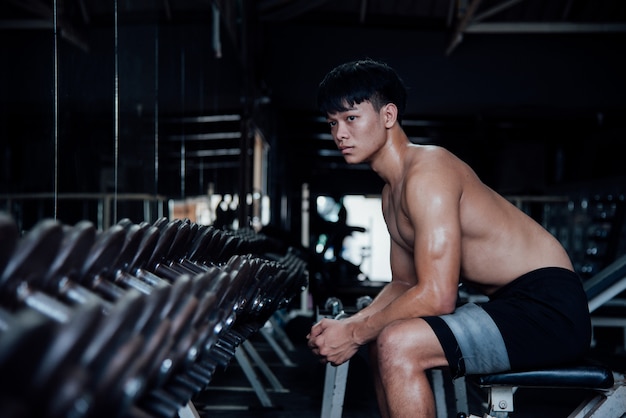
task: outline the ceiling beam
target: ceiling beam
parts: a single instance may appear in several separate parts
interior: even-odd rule
[[[626,33],[626,22],[615,23],[605,22],[565,22],[561,21],[549,22],[483,22],[487,19],[523,1],[524,0],[503,0],[501,3],[479,13],[477,12],[480,6],[481,0],[473,0],[468,5],[468,0],[456,0],[457,18],[458,22],[446,52],[448,56],[462,41],[464,34],[555,34],[600,33]],[[566,4],[562,19],[567,19],[571,8],[571,0]]]
[[[19,20],[0,20],[0,30],[54,30],[54,22],[40,19],[21,19]],[[89,46],[87,42],[70,27],[66,25],[58,24],[58,30],[61,38],[65,40],[86,52],[89,52]]]
[[[485,11],[474,17],[472,21],[473,23],[482,21],[483,20],[509,8],[524,0],[508,0]]]
[[[626,23],[577,23],[555,22],[540,23],[534,22],[486,22],[467,25],[463,33],[482,34],[505,34],[509,33],[514,34],[551,33],[622,33],[626,32]]]
[[[470,23],[480,4],[481,4],[482,0],[473,0],[462,14],[462,16],[457,25],[455,31],[452,36],[451,41],[446,51],[446,55],[450,55],[451,53],[456,47],[462,41],[463,35],[467,27]]]
[[[14,21],[9,21],[5,20],[0,23],[0,28],[5,29],[54,29],[54,12],[52,8],[43,2],[38,0],[10,0],[12,4],[18,6],[28,12],[40,17],[42,19],[26,19]],[[87,43],[79,33],[65,20],[61,8],[57,22],[58,30],[62,38],[78,47],[84,51],[89,51],[89,47]]]

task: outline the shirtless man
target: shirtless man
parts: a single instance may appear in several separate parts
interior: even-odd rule
[[[454,378],[465,374],[488,373],[568,362],[583,356],[590,344],[591,330],[586,296],[565,250],[553,236],[528,216],[483,183],[469,166],[442,147],[411,144],[399,122],[405,105],[406,92],[403,83],[388,65],[370,60],[347,63],[336,68],[325,77],[319,87],[318,104],[327,118],[334,141],[348,164],[367,163],[386,182],[382,191],[382,210],[391,239],[390,256],[392,279],[367,308],[344,320],[323,319],[314,325],[307,337],[309,348],[324,361],[337,366],[350,359],[361,346],[369,343],[379,408],[383,417],[435,417],[433,394],[426,375],[428,369],[448,366]],[[480,305],[472,303],[457,306],[458,287],[462,281],[489,296],[489,301]]]

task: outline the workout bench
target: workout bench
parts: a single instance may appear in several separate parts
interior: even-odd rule
[[[623,375],[600,365],[582,361],[580,364],[533,370],[508,372],[485,375],[470,375],[453,380],[456,411],[467,411],[468,406],[466,387],[466,381],[477,385],[487,391],[488,399],[487,411],[481,418],[507,418],[514,409],[513,398],[517,388],[575,389],[589,390],[590,396],[579,404],[567,418],[623,418],[626,414],[626,381]],[[622,256],[583,284],[589,301],[589,309],[591,313],[608,301],[626,289],[626,256]],[[338,367],[327,365],[322,412],[322,418],[340,418],[342,413],[348,362]],[[432,372],[433,388],[438,418],[448,418],[446,399],[442,371],[435,368]],[[336,314],[338,306],[327,301],[326,309]],[[459,412],[458,417],[479,418],[475,415],[467,415],[463,412]],[[617,326],[626,326],[626,318]]]
[[[513,395],[518,388],[550,388],[573,389],[589,389],[593,395],[586,399],[570,414],[568,418],[620,418],[626,414],[626,382],[623,375],[616,373],[601,365],[583,362],[574,365],[516,372],[508,372],[485,375],[468,375],[466,379],[488,391],[488,412],[484,417],[504,418],[514,411]],[[591,313],[608,301],[626,289],[626,256],[622,256],[583,284],[589,301],[589,309]],[[462,402],[457,402],[457,410],[467,409],[464,398]],[[455,389],[465,384],[464,379],[458,379],[455,383]]]
[[[487,390],[488,396],[487,412],[482,418],[506,418],[514,409],[514,394],[518,388],[581,389],[589,389],[591,394],[587,399],[583,400],[575,410],[569,414],[567,418],[621,418],[626,411],[626,384],[623,376],[615,374],[605,367],[589,364],[576,365],[518,372],[509,372],[487,375],[467,376],[466,380],[470,381]],[[474,414],[469,416],[476,418]]]

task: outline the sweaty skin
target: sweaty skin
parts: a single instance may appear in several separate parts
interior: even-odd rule
[[[396,349],[387,338],[380,335],[387,330],[402,327],[403,339],[392,343],[422,353],[403,365],[408,376],[388,376],[382,371],[377,381],[382,416],[432,416],[434,408],[423,370],[447,365],[443,351],[435,335],[420,317],[452,313],[455,308],[460,278],[489,295],[526,272],[543,267],[560,267],[573,270],[569,257],[558,241],[532,219],[483,183],[469,166],[445,149],[437,146],[412,144],[397,121],[397,108],[393,103],[385,104],[378,112],[368,100],[341,112],[327,115],[334,141],[348,164],[367,163],[386,182],[382,192],[382,210],[391,239],[390,259],[392,279],[367,308],[344,320],[323,319],[313,326],[308,336],[308,345],[321,360],[338,366],[351,358],[362,345],[378,340],[374,352],[383,371]],[[416,379],[414,389],[407,388],[407,378]]]

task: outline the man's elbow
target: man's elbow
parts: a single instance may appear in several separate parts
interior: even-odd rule
[[[453,313],[455,311],[457,299],[456,295],[454,297],[448,296],[441,296],[435,299],[438,302],[434,306],[434,311],[435,309],[434,315],[444,315]]]

